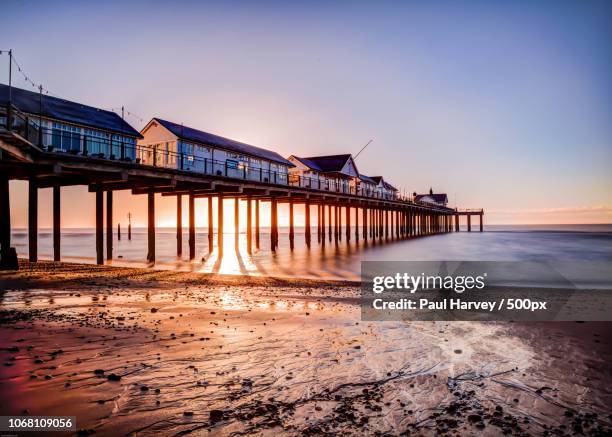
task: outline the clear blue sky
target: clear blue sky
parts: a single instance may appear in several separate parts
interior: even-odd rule
[[[371,138],[375,140],[356,162],[364,174],[383,174],[395,185],[411,191],[447,191],[454,206],[487,208],[490,222],[535,221],[612,221],[612,1],[512,1],[506,2],[472,1],[357,2],[197,2],[50,2],[8,1],[3,4],[0,49],[12,48],[28,75],[62,97],[105,108],[124,106],[145,119],[156,115],[287,154],[308,155],[356,152]],[[0,81],[7,83],[7,57],[0,57]],[[133,117],[128,120],[139,129],[143,124]]]

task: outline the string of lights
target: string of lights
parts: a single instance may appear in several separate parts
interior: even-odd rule
[[[40,92],[63,100],[67,100],[65,98],[52,92],[40,84],[35,83],[31,78],[25,71],[21,65],[17,60],[15,56],[14,52],[8,50],[0,49],[0,55],[9,55],[10,51],[10,62],[12,62],[17,69],[18,72],[22,75],[25,82],[30,84]],[[144,124],[144,119],[138,115],[132,112],[127,109],[123,108],[125,113],[130,116],[134,118]],[[111,108],[110,111],[116,112],[116,113],[122,109],[122,107],[118,107],[116,108]]]

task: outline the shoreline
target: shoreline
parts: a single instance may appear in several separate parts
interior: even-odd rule
[[[537,323],[466,322],[361,322],[358,302],[359,288],[355,283],[217,275],[46,262],[31,265],[22,262],[21,272],[0,272],[0,397],[11,401],[0,406],[0,414],[54,415],[69,412],[76,417],[81,434],[114,435],[128,433],[170,435],[211,431],[216,435],[261,434],[313,435],[386,433],[515,435],[579,432],[589,435],[604,435],[612,425],[610,405],[610,324],[561,322]]]

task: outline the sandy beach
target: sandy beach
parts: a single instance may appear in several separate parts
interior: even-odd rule
[[[0,272],[0,411],[1,415],[76,415],[79,435],[283,435],[460,435],[610,435],[612,423],[612,347],[609,323],[360,322],[359,287],[356,283],[232,276],[44,262],[31,265],[22,261],[20,272]]]

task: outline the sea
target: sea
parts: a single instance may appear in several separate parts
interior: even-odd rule
[[[113,236],[113,259],[105,263],[110,265],[140,267],[193,272],[359,281],[362,261],[468,261],[543,262],[552,263],[575,283],[590,287],[612,288],[612,225],[488,225],[483,232],[467,232],[464,228],[459,232],[407,239],[390,238],[386,241],[357,238],[353,227],[349,241],[343,229],[342,239],[337,242],[327,234],[325,244],[318,241],[316,227],[312,229],[311,248],[306,247],[303,227],[295,230],[294,248],[290,249],[288,229],[279,229],[279,246],[276,252],[270,251],[270,235],[268,229],[261,229],[259,250],[253,245],[253,254],[247,254],[245,233],[239,233],[237,242],[234,233],[224,234],[224,251],[220,258],[216,249],[217,235],[214,235],[215,248],[209,254],[207,229],[196,229],[196,258],[190,262],[188,258],[188,234],[183,234],[183,256],[177,256],[176,230],[172,228],[156,228],[156,260],[154,265],[147,264],[147,228],[134,228],[130,240],[124,230],[119,240],[116,231]],[[94,228],[61,229],[61,252],[63,261],[95,263],[95,239]],[[39,259],[52,259],[53,252],[51,229],[40,229],[38,237]],[[26,229],[13,229],[12,244],[16,249],[19,257],[28,258],[28,237]]]

